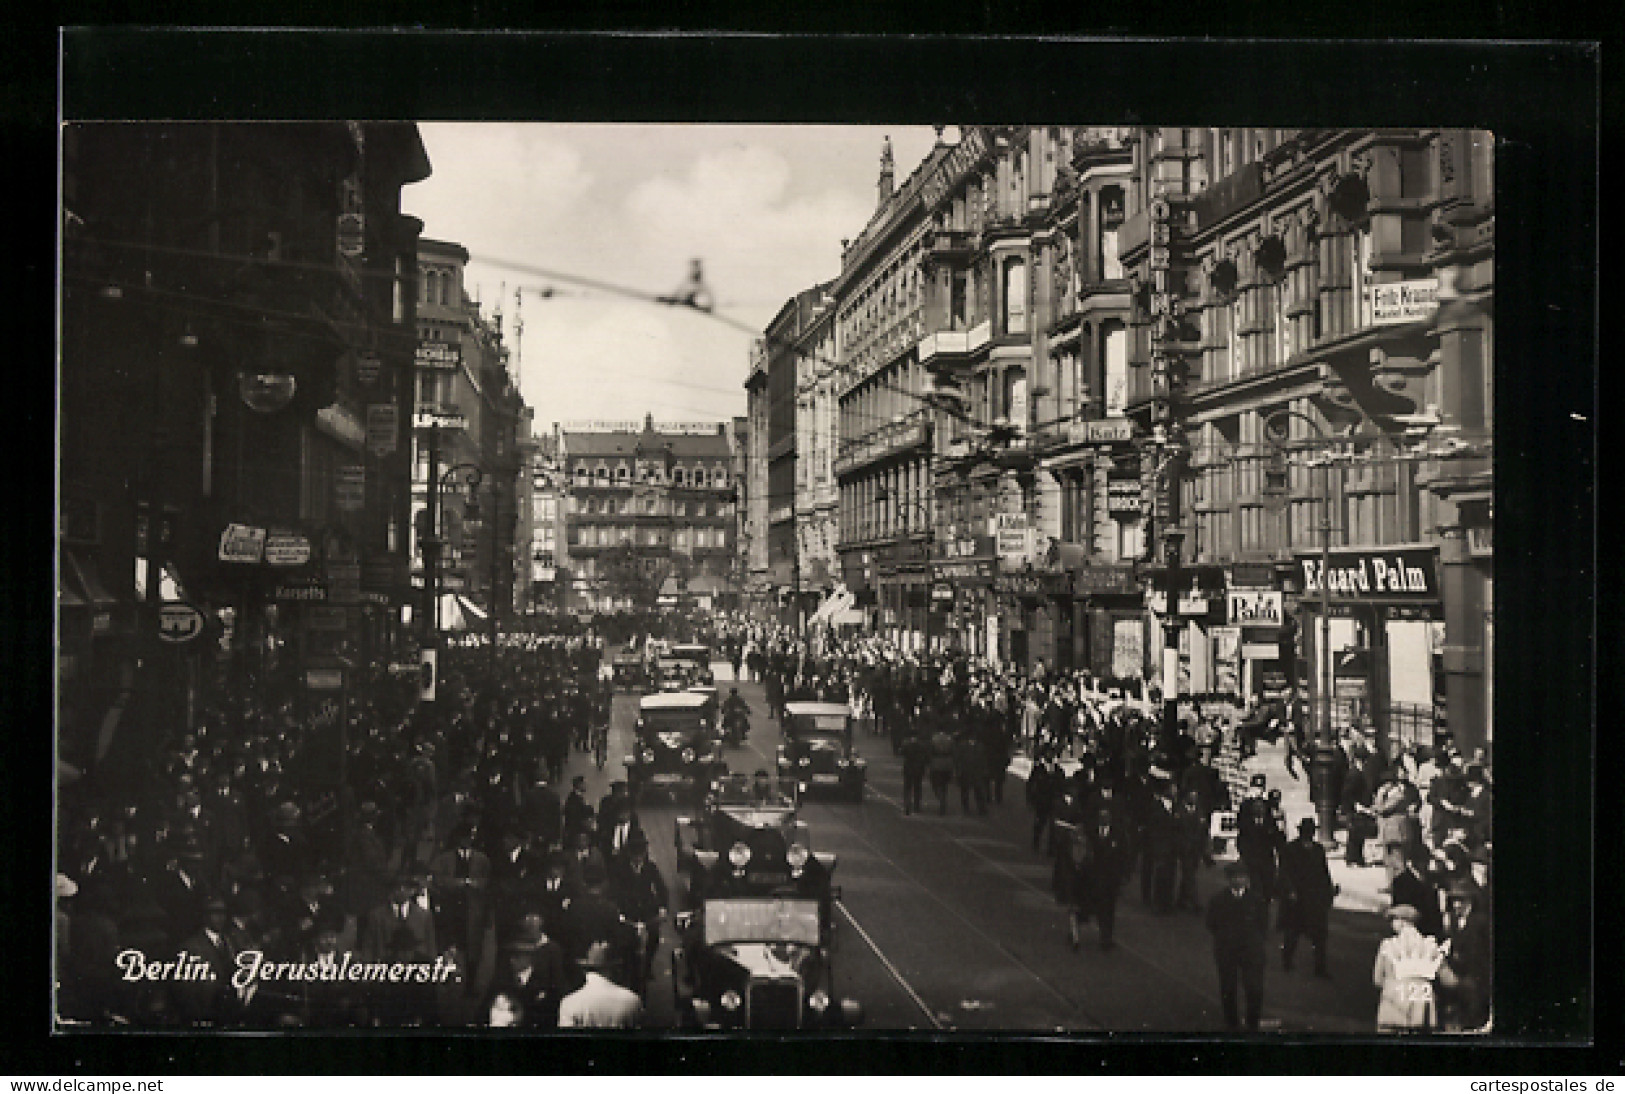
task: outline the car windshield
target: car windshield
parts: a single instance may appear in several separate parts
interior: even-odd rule
[[[794,723],[796,731],[803,734],[836,734],[844,736],[847,726],[847,716],[843,714],[804,714],[795,716]]]
[[[709,665],[709,647],[698,645],[675,646],[671,653],[672,657],[679,660],[704,665]]]
[[[817,901],[789,899],[706,900],[704,907],[704,937],[708,944],[751,942],[791,942],[815,946],[819,940],[819,910]]]
[[[789,784],[771,776],[762,781],[751,775],[726,775],[719,780],[716,794],[718,804],[726,806],[735,805],[790,807],[795,803]],[[757,783],[762,782],[762,790],[758,790]]]

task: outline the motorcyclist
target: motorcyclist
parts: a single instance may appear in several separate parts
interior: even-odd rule
[[[738,741],[748,735],[748,720],[750,709],[747,703],[739,694],[738,687],[733,687],[721,706],[721,719],[723,727],[731,740]]]

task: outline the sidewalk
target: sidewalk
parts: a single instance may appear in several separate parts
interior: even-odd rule
[[[1343,856],[1343,834],[1338,832],[1336,848],[1328,852],[1328,863],[1333,883],[1340,889],[1334,901],[1334,908],[1371,914],[1383,914],[1391,903],[1386,892],[1386,873],[1382,866],[1353,867],[1347,864]],[[1289,835],[1295,834],[1298,822],[1305,817],[1314,817],[1314,808],[1309,796],[1308,780],[1300,769],[1300,778],[1295,779],[1287,772],[1285,764],[1286,744],[1259,741],[1257,755],[1244,761],[1243,768],[1247,775],[1264,774],[1267,789],[1281,789],[1283,808],[1286,814]],[[1023,781],[1028,778],[1032,765],[1031,757],[1019,753],[1012,757],[1008,771],[1010,775]],[[1069,776],[1079,766],[1076,760],[1063,759],[1060,766]],[[1216,857],[1222,862],[1235,859],[1234,851]]]

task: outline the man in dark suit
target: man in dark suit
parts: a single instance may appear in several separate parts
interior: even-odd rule
[[[1396,847],[1393,856],[1404,860],[1391,884],[1391,900],[1393,905],[1410,905],[1418,910],[1416,924],[1418,932],[1440,941],[1443,936],[1443,923],[1438,888],[1420,872],[1415,859],[1405,855],[1402,849]]]
[[[1444,924],[1444,941],[1449,943],[1448,967],[1456,982],[1448,988],[1441,984],[1442,1021],[1445,1029],[1454,1032],[1482,1029],[1489,1020],[1493,965],[1493,943],[1488,909],[1480,909],[1484,894],[1469,880],[1459,880],[1451,886],[1448,897],[1449,911]]]
[[[580,963],[593,943],[607,942],[612,950],[619,951],[624,942],[626,926],[619,910],[608,896],[608,874],[602,862],[588,860],[582,870],[582,890],[564,911],[561,942],[567,960]]]
[[[376,906],[366,914],[360,942],[367,961],[431,961],[438,952],[433,916],[417,900],[420,878],[404,871],[397,879],[387,902]]]
[[[231,979],[236,970],[235,956],[226,937],[227,909],[226,902],[216,896],[204,900],[204,919],[200,928],[181,942],[179,952],[187,956],[189,970],[199,961],[206,963],[211,973],[210,978],[192,977],[177,980],[172,986],[173,997],[178,1011],[188,1023],[203,1026],[220,1026],[230,1024],[234,1015]]]
[[[650,858],[647,839],[638,832],[629,841],[623,859],[611,868],[611,896],[622,916],[635,930],[641,924],[643,945],[641,957],[627,986],[642,994],[659,947],[661,922],[665,918],[669,904],[668,889],[657,868]]]
[[[593,810],[586,798],[584,775],[575,775],[572,781],[572,787],[563,804],[563,844],[567,847],[574,846],[576,834],[593,821]]]
[[[556,942],[547,936],[539,916],[528,916],[521,925],[518,935],[504,946],[503,957],[487,995],[489,1012],[489,1000],[505,993],[523,1007],[522,1027],[529,1029],[556,1029],[559,1001],[576,986],[568,975],[562,950]]]
[[[541,848],[551,848],[561,841],[561,804],[557,793],[544,777],[539,777],[525,794],[521,812],[521,825],[525,834]]]
[[[430,866],[432,905],[436,913],[436,934],[445,943],[454,943],[466,954],[469,969],[478,969],[483,952],[484,939],[491,920],[490,886],[492,869],[489,858],[475,847],[479,833],[474,825],[463,825],[456,833],[452,847],[434,858]]]
[[[1129,853],[1125,831],[1110,808],[1099,808],[1087,824],[1072,833],[1074,900],[1074,914],[1072,918],[1072,943],[1075,950],[1081,943],[1079,932],[1082,921],[1094,917],[1099,930],[1099,946],[1102,951],[1114,949],[1115,910],[1118,893],[1129,866]]]
[[[1237,997],[1238,979],[1246,997],[1246,1029],[1251,1032],[1258,1031],[1262,1004],[1265,963],[1265,942],[1268,919],[1267,907],[1251,890],[1249,869],[1237,861],[1226,868],[1228,887],[1214,895],[1208,906],[1206,924],[1212,938],[1226,1028],[1233,1031],[1241,1028]]]
[[[625,781],[618,780],[612,784],[612,792],[603,798],[598,811],[598,847],[606,862],[611,862],[622,856],[633,835],[641,830],[639,822]]]
[[[1283,934],[1283,968],[1291,971],[1299,935],[1309,938],[1315,954],[1314,976],[1329,978],[1326,961],[1329,913],[1337,890],[1332,882],[1325,851],[1315,839],[1316,823],[1311,817],[1300,820],[1298,838],[1284,845],[1280,853],[1280,922]]]

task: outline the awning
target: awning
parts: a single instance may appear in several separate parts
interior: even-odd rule
[[[439,626],[442,630],[459,631],[467,629],[467,621],[459,603],[459,599],[455,594],[447,593],[442,593],[439,598]]]
[[[63,593],[74,592],[80,605],[89,605],[92,617],[92,633],[100,635],[112,632],[113,613],[119,603],[100,583],[94,559],[90,557],[82,557],[70,548],[62,552],[66,562],[67,572],[71,573],[76,589],[60,588]],[[70,602],[64,597],[63,606],[71,606]]]
[[[454,594],[455,598],[465,613],[482,622],[488,618],[488,612],[480,607],[467,597],[459,594]]]

